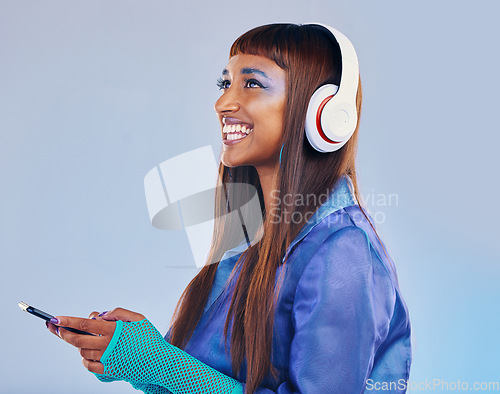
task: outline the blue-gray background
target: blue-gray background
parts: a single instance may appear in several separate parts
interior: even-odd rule
[[[414,358],[410,379],[416,384],[435,379],[450,382],[498,381],[500,377],[499,308],[500,247],[498,226],[498,104],[499,100],[498,9],[496,2],[414,1],[309,1],[196,2],[111,0],[105,1],[0,1],[0,168],[1,190],[0,253],[1,271],[0,290],[3,319],[1,330],[0,393],[115,393],[136,392],[124,383],[101,384],[81,366],[78,351],[51,335],[42,322],[18,310],[17,301],[26,301],[53,314],[87,316],[89,312],[121,306],[143,313],[164,333],[179,296],[196,271],[185,232],[163,232],[150,226],[142,184],[145,173],[164,160],[209,144],[218,155],[221,135],[212,107],[219,94],[214,82],[227,61],[229,47],[235,38],[252,27],[270,22],[322,22],[335,26],[353,41],[359,56],[364,95],[358,159],[361,191],[372,213],[378,212],[380,232],[396,262],[401,286],[411,314]],[[397,194],[397,200],[383,201],[389,194]]]

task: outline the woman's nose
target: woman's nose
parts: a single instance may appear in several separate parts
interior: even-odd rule
[[[227,89],[215,103],[214,108],[217,113],[220,114],[236,112],[240,107],[236,96],[235,95],[233,89]]]

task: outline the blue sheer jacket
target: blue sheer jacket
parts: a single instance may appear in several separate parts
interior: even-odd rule
[[[345,393],[378,392],[377,388],[391,387],[390,392],[405,392],[411,363],[410,326],[408,310],[401,295],[393,262],[386,254],[377,236],[361,211],[354,196],[352,181],[345,175],[339,181],[325,203],[317,210],[288,248],[288,262],[277,269],[276,278],[284,268],[285,276],[276,308],[273,336],[272,361],[280,374],[277,382],[267,376],[257,393]],[[230,341],[224,342],[223,329],[237,276],[230,280],[230,274],[238,258],[248,246],[244,245],[227,251],[219,263],[211,292],[203,314],[192,336],[183,350],[221,372],[236,379],[244,380],[246,373],[245,363],[237,376],[233,375],[229,353]],[[169,340],[169,332],[164,339]]]

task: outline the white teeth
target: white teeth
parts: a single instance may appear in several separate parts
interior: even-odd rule
[[[228,140],[237,140],[243,138],[243,136],[238,134],[229,134],[228,136]]]
[[[239,139],[243,138],[251,132],[254,130],[245,126],[247,125],[235,124],[237,125],[232,124],[234,125],[224,125],[223,129],[223,133],[227,134],[227,140],[232,140]]]

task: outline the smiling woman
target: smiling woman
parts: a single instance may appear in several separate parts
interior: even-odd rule
[[[239,54],[232,57],[223,72],[224,79],[218,81],[218,85],[224,92],[215,104],[215,109],[218,115],[223,131],[223,148],[221,158],[222,163],[227,167],[235,167],[245,165],[253,166],[257,171],[261,185],[271,187],[276,169],[280,149],[283,137],[283,123],[286,100],[286,73],[273,61],[265,57],[246,54]],[[268,193],[264,193],[265,200]]]
[[[258,170],[267,165],[269,172],[274,172],[283,132],[283,121],[286,99],[286,73],[272,61],[264,57],[244,54],[240,54],[232,57],[223,73],[224,79],[219,81],[219,86],[224,92],[214,106],[222,125],[231,125],[224,128],[222,160],[223,164],[229,167],[235,167],[239,165],[253,165]],[[241,131],[245,126],[247,133]]]
[[[124,380],[146,393],[356,393],[369,391],[379,382],[407,381],[411,364],[410,325],[407,307],[401,295],[394,265],[376,231],[373,220],[360,205],[355,163],[362,94],[356,53],[349,40],[337,30],[324,25],[273,24],[255,28],[239,37],[232,45],[228,62],[218,83],[222,93],[215,106],[221,129],[222,146],[215,206],[215,222],[211,247],[205,265],[187,287],[179,301],[168,333],[163,338],[143,315],[119,308],[102,314],[93,311],[90,319],[58,317],[48,325],[50,330],[80,349],[84,365],[102,381]],[[238,212],[248,198],[240,188],[231,187],[241,183],[253,186],[258,193],[263,223],[254,237],[231,213]],[[79,328],[100,335],[88,338],[61,329],[57,331],[58,326]],[[229,242],[237,234],[245,235],[236,247]],[[405,385],[391,392],[405,392]]]

